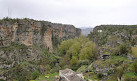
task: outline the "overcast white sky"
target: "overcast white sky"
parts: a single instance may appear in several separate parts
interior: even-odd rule
[[[15,18],[23,18],[28,17],[26,18],[31,18],[39,20],[43,20],[50,21],[56,23],[72,24],[76,26],[77,27],[82,27],[89,26],[93,27],[97,25],[106,24],[137,24],[137,0],[0,0],[0,18],[2,18],[8,16],[8,9],[9,7],[10,17]]]

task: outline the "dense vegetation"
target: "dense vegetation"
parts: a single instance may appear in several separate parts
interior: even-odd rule
[[[58,66],[55,67],[55,66],[58,61],[57,62],[57,57],[52,53],[48,52],[46,48],[45,50],[43,47],[43,49],[37,46],[32,46],[33,49],[42,51],[42,54],[41,59],[34,61],[36,60],[28,61],[24,61],[19,63],[15,63],[17,64],[12,67],[14,68],[5,69],[7,68],[3,69],[3,71],[4,73],[9,76],[10,80],[17,81],[15,80],[20,81],[28,81],[32,79],[33,80],[37,78],[38,77],[40,76],[38,75],[44,74],[58,72],[58,70],[61,68]],[[4,50],[8,52],[14,52],[11,50],[15,49],[13,50],[19,51],[21,49],[25,49],[23,50],[22,50],[22,54],[19,55],[20,57],[26,54],[26,52],[24,52],[28,49],[27,47],[23,45],[13,44],[13,46],[6,48],[0,49],[0,50]],[[10,61],[6,61],[4,62],[10,63],[12,63],[12,61],[8,60]],[[2,60],[4,61],[4,59]],[[19,60],[21,60],[20,58]],[[12,80],[11,78],[12,76]]]
[[[60,62],[60,66],[65,68],[68,67],[76,70],[78,68],[82,65],[86,65],[90,63],[97,58],[98,53],[96,52],[98,52],[97,47],[92,41],[89,41],[89,39],[83,36],[79,37],[80,38],[76,37],[75,39],[70,39],[62,42],[61,45],[58,46],[58,51],[59,55],[61,58]]]
[[[136,43],[137,37],[136,39],[137,29],[137,25],[102,25],[95,27],[93,31],[94,32],[91,32],[88,36],[88,37],[99,45],[102,45],[109,44],[109,42],[113,44],[113,45],[117,45],[116,42],[117,42],[121,43],[122,41],[128,43],[129,43],[130,41],[131,45],[135,45]],[[98,30],[102,30],[102,32],[98,32]]]
[[[73,39],[64,40],[60,45],[58,45],[56,52],[52,53],[50,53],[45,49],[41,49],[41,48],[37,46],[33,46],[33,49],[37,49],[42,51],[43,55],[42,55],[40,60],[34,61],[25,61],[17,65],[12,69],[9,70],[8,73],[13,73],[13,76],[10,76],[14,79],[12,80],[23,81],[27,81],[31,79],[32,80],[36,79],[36,81],[38,80],[39,81],[39,76],[41,77],[41,81],[43,77],[43,79],[47,79],[49,81],[55,80],[57,78],[51,76],[53,78],[45,78],[46,75],[45,74],[48,74],[48,76],[52,75],[52,73],[57,75],[59,70],[61,69],[70,68],[74,70],[78,70],[81,66],[92,64],[90,63],[97,59],[98,55],[98,52],[96,44],[91,41],[87,38],[83,36],[79,37],[77,37]],[[19,46],[17,48],[21,46],[19,44]],[[43,74],[42,76],[39,75]],[[6,49],[4,50],[9,50],[7,49]]]
[[[136,59],[137,55],[137,51],[136,53],[137,47],[136,48],[137,43],[136,40],[137,40],[136,36],[137,32],[137,29],[135,25],[131,26],[117,25],[111,26],[112,25],[105,26],[101,25],[94,28],[93,32],[92,32],[86,37],[82,36],[74,38],[75,39],[70,39],[62,41],[59,45],[59,42],[58,45],[54,54],[57,60],[55,62],[58,66],[59,68],[56,70],[53,72],[58,72],[59,69],[71,68],[72,69],[78,72],[80,72],[84,74],[85,80],[87,80],[88,81],[89,79],[94,80],[115,81],[119,80],[128,81],[137,81],[137,61]],[[98,32],[98,30],[102,30],[102,32]],[[49,76],[52,75],[51,73]],[[48,78],[50,79],[49,81],[52,79]]]
[[[92,70],[93,74],[97,76],[92,76],[92,79],[93,78],[98,79],[102,79],[110,81],[115,81],[119,79],[119,80],[130,81],[135,81],[137,80],[136,69],[136,65],[137,63],[135,59],[136,59],[137,52],[136,51],[137,39],[136,34],[137,36],[137,25],[102,25],[94,28],[93,32],[92,32],[87,36],[98,45],[100,49],[100,55],[101,55],[103,59],[99,59],[93,62],[92,65],[94,67]],[[104,56],[107,55],[107,58]],[[90,73],[86,73],[89,74],[91,74]],[[91,76],[87,76],[90,77],[91,77]],[[98,72],[95,72],[96,71]]]

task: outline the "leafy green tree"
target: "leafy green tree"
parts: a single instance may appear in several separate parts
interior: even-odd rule
[[[80,60],[86,60],[87,59],[92,60],[93,54],[92,49],[93,51],[93,47],[90,41],[88,42],[87,42],[83,48],[82,47],[79,57],[80,55]]]
[[[120,54],[127,54],[128,50],[127,49],[127,45],[125,44],[121,44],[120,47]]]
[[[70,47],[69,51],[71,51],[72,56],[78,56],[79,51],[80,53],[81,46],[80,42],[76,42],[78,41],[74,42],[74,44]]]
[[[71,66],[75,66],[73,67],[80,65],[78,64],[83,64],[79,62],[82,62],[86,60],[88,64],[89,62],[89,61],[93,60],[93,57],[97,57],[97,48],[96,44],[91,41],[87,38],[83,36],[79,36],[81,37],[75,37],[77,38],[67,40],[62,42],[58,47],[58,54],[59,52],[61,57],[62,57],[60,61],[60,63],[61,67],[65,66],[67,64]]]
[[[70,61],[71,65],[73,66],[77,64],[78,63],[78,59],[77,56],[72,56],[72,59]]]
[[[71,46],[73,44],[73,40],[71,39],[64,41],[60,44],[62,45],[58,45],[58,50],[61,56],[65,55],[67,51]]]
[[[66,66],[64,65],[69,65],[70,63],[69,64],[70,58],[70,56],[68,55],[66,55],[62,57],[59,63],[61,67]]]

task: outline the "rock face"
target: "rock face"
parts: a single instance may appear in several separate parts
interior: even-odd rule
[[[60,80],[58,81],[86,81],[79,75],[81,74],[78,74],[72,70],[70,69],[66,69],[64,70],[60,70],[59,72]]]
[[[42,55],[42,49],[39,48],[43,48],[49,50],[47,51],[53,52],[58,43],[65,39],[72,38],[81,34],[81,30],[76,28],[72,25],[70,25],[58,24],[45,21],[38,21],[31,19],[2,19],[4,20],[0,20],[0,79],[6,78],[10,78],[10,76],[7,76],[8,72],[9,69],[16,66],[16,65],[21,63],[24,61],[28,61],[37,60],[41,59]]]
[[[53,42],[52,38],[56,36],[60,38],[61,39],[63,39],[71,37],[79,36],[81,32],[81,30],[76,28],[72,25],[69,25],[57,24],[45,21],[39,21],[27,19],[26,20],[24,19],[19,19],[15,21],[16,20],[9,19],[11,20],[4,20],[6,21],[2,20],[4,21],[1,20],[0,25],[0,45],[1,47],[10,46],[11,42],[16,42],[14,43],[22,44],[28,46],[37,45],[46,47],[51,52],[53,52],[53,47],[52,42]]]

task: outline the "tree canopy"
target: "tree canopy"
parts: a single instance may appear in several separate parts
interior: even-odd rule
[[[63,57],[60,61],[61,66],[65,66],[67,64],[71,66],[77,66],[79,63],[84,61],[85,59],[86,61],[89,60],[89,61],[93,60],[93,57],[96,56],[97,52],[96,53],[97,48],[96,44],[91,41],[87,38],[83,36],[79,36],[81,37],[76,37],[76,38],[63,41],[59,46],[58,44],[58,48],[59,54],[62,58]]]

